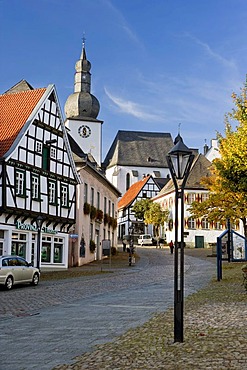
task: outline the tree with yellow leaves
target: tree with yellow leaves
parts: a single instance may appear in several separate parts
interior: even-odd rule
[[[225,137],[218,133],[219,146],[219,150],[221,157],[214,160],[211,167],[212,176],[207,178],[202,178],[202,183],[209,191],[209,198],[205,201],[201,203],[194,202],[190,209],[192,217],[206,217],[211,221],[225,222],[228,218],[233,222],[240,220],[243,222],[245,237],[247,237],[247,170],[247,85],[241,91],[240,95],[232,94],[233,101],[236,108],[226,115],[225,120]],[[237,121],[235,131],[229,121]]]

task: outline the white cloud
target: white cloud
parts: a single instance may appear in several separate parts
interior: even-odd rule
[[[225,67],[233,69],[236,69],[236,65],[234,61],[233,60],[229,60],[225,58],[218,53],[212,50],[212,49],[208,44],[203,42],[194,36],[188,33],[186,33],[186,37],[190,38],[191,39],[203,48],[203,49],[207,54],[208,55],[215,60]]]
[[[146,106],[145,108],[139,104],[133,102],[129,100],[125,100],[122,98],[115,96],[111,93],[110,93],[108,89],[104,88],[106,94],[111,101],[119,108],[120,112],[131,115],[139,119],[146,121],[162,121],[164,117],[155,114],[151,114],[146,112],[145,110]]]

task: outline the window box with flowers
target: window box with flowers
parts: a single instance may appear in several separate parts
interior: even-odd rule
[[[97,209],[96,212],[96,220],[100,222],[102,222],[103,218],[103,211],[99,209]]]
[[[97,211],[95,207],[93,206],[91,206],[90,213],[90,217],[92,220],[96,218],[96,215]]]
[[[90,213],[91,208],[90,204],[85,202],[83,208],[84,214],[89,215]]]

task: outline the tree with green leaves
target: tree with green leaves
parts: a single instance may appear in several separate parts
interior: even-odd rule
[[[150,199],[145,198],[135,202],[134,206],[132,207],[132,211],[134,212],[136,219],[143,221],[144,221],[144,216],[146,211],[149,209],[152,202]]]
[[[240,220],[243,222],[245,237],[247,237],[247,181],[247,85],[241,91],[240,95],[232,94],[232,96],[235,107],[232,111],[225,116],[225,136],[218,134],[220,158],[214,160],[211,167],[212,176],[207,178],[202,178],[202,183],[209,191],[209,198],[205,201],[201,203],[194,202],[190,209],[192,217],[206,217],[211,221],[216,221],[225,222],[228,218],[233,222]],[[236,124],[235,131],[232,126],[231,121]]]
[[[154,232],[154,236],[159,236],[159,232],[160,226],[164,226],[164,222],[168,221],[168,219],[169,211],[167,210],[163,211],[160,204],[156,202],[152,202],[150,205],[149,209],[146,210],[144,216],[144,222],[147,224],[152,224],[153,226]]]

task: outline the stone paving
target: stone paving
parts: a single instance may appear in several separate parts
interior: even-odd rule
[[[10,292],[0,292],[0,319],[1,351],[4,355],[0,362],[0,370],[59,369],[142,369],[247,369],[246,346],[246,336],[243,325],[246,319],[246,301],[222,305],[212,303],[198,306],[195,302],[186,303],[185,318],[185,341],[181,344],[173,344],[173,320],[171,308],[173,304],[173,258],[167,250],[154,250],[151,254],[143,249],[140,262],[135,266],[117,271],[112,270],[113,274],[61,281],[41,283],[38,289],[30,288],[15,289]],[[195,253],[188,251],[185,261],[185,296],[193,293],[205,286],[216,272],[214,258],[205,258],[205,251]]]
[[[194,294],[187,300],[185,305],[184,328],[185,334],[183,343],[174,343],[173,330],[173,310],[168,310],[155,316],[143,325],[129,331],[113,342],[98,346],[95,351],[83,355],[76,358],[74,364],[58,366],[54,369],[59,370],[71,369],[75,370],[84,369],[93,370],[112,369],[116,370],[155,369],[181,370],[186,369],[190,370],[219,369],[247,369],[247,332],[246,328],[247,308],[247,295],[242,286],[237,284],[233,293],[232,291],[233,285],[229,284],[224,290],[225,298],[216,299],[220,283],[216,282],[212,289],[211,284],[200,292],[205,295],[205,302],[200,301],[200,303],[193,299]],[[236,300],[231,303],[233,294]]]

